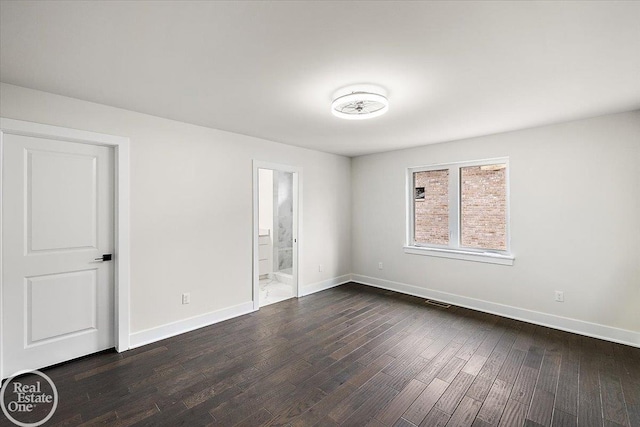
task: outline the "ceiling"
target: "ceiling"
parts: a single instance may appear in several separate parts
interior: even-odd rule
[[[0,6],[0,81],[186,122],[333,153],[352,156],[488,134],[640,108],[640,2],[266,2],[157,2],[1,1]],[[334,117],[329,109],[333,93],[343,86],[362,83],[378,84],[387,90],[391,109],[385,116],[369,120],[349,121]]]

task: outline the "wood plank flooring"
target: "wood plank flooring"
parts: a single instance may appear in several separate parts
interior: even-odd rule
[[[56,382],[60,395],[58,411],[48,425],[186,426],[338,426],[640,426],[640,349],[575,335],[457,307],[444,309],[425,304],[422,299],[354,284],[349,284],[319,293],[265,307],[257,312],[120,354],[108,351],[44,370]]]

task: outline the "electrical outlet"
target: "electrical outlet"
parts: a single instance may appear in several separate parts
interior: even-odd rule
[[[189,304],[190,302],[190,293],[183,293],[182,296],[182,304]]]
[[[557,291],[556,289],[555,294],[555,301],[558,302],[564,302],[564,295],[563,291]]]
[[[384,263],[380,262],[378,264],[378,269],[381,270],[383,269],[383,264]]]
[[[320,264],[318,267],[318,271],[321,272],[323,272],[323,265]]]

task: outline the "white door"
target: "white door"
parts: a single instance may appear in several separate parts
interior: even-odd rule
[[[114,346],[113,313],[113,262],[96,260],[106,254],[114,254],[114,155],[113,148],[37,137],[5,134],[3,140],[2,215],[2,313],[3,327],[2,342],[4,375],[10,375],[22,369],[37,369],[109,348]]]

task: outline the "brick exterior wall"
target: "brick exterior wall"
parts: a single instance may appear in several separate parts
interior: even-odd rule
[[[506,250],[506,214],[507,210],[506,189],[506,169],[488,166],[482,167],[461,167],[461,247]]]
[[[449,170],[437,170],[414,173],[414,187],[425,187],[425,198],[421,200],[414,200],[415,216],[414,238],[416,242],[423,243],[449,245],[449,223],[448,192]]]

